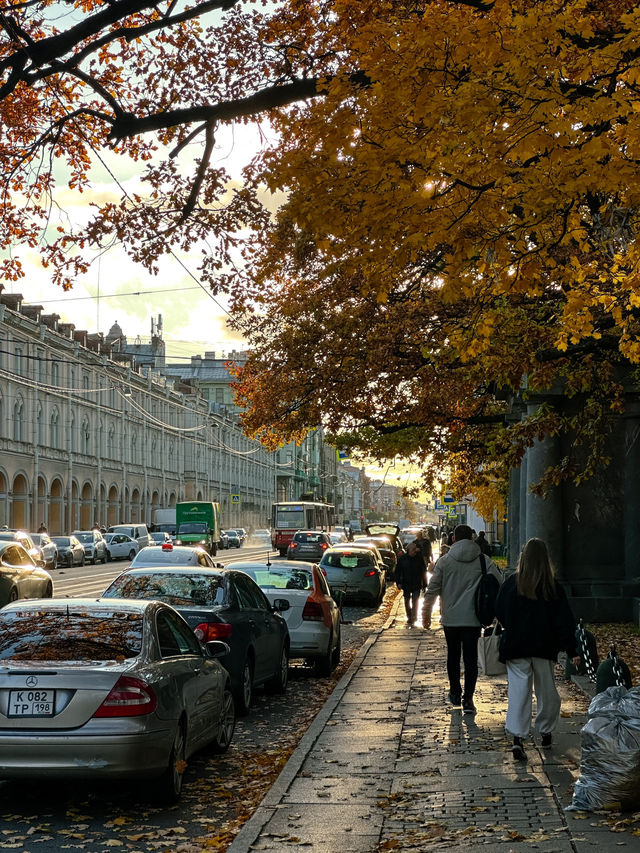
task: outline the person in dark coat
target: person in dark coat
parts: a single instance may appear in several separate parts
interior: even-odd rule
[[[414,541],[423,557],[426,569],[429,569],[429,567],[432,562],[432,543],[422,530],[419,530]]]
[[[555,580],[546,545],[541,539],[531,538],[523,547],[516,572],[507,579],[500,589],[496,604],[496,616],[504,628],[500,641],[500,659],[506,663],[508,683],[508,706],[505,727],[508,733],[513,736],[513,755],[516,760],[525,760],[524,741],[530,733],[532,706],[532,687],[535,691],[537,708],[535,727],[542,738],[542,746],[548,748],[552,743],[552,734],[560,715],[561,701],[554,680],[554,666],[560,651],[564,650],[575,666],[579,665],[575,635],[575,621],[564,590]]]
[[[397,587],[403,592],[405,608],[407,619],[407,627],[412,627],[417,618],[420,593],[426,587],[427,575],[424,559],[415,541],[407,545],[407,551],[398,559],[395,578]]]
[[[477,536],[476,540],[475,540],[481,549],[482,552],[487,556],[492,556],[492,550],[490,545],[486,538],[485,531],[480,531]]]

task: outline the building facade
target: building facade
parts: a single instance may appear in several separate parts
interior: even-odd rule
[[[200,395],[178,391],[173,381],[148,367],[135,370],[123,363],[121,349],[115,362],[110,344],[100,335],[78,330],[55,314],[45,314],[41,306],[25,306],[20,295],[0,294],[0,524],[33,531],[43,522],[52,534],[127,521],[152,522],[154,509],[173,506],[179,500],[198,499],[221,502],[223,526],[267,527],[276,488],[276,459],[259,444],[243,435],[234,412],[218,409]]]

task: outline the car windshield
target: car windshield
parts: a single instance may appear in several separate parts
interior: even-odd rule
[[[52,540],[55,544],[63,546],[67,546],[71,543],[69,537],[52,537]]]
[[[44,610],[19,610],[0,613],[0,661],[84,661],[128,659],[139,655],[142,647],[142,614],[123,611],[109,611],[91,612],[81,608],[74,608],[71,603],[67,609],[53,612]]]
[[[157,599],[175,606],[189,604],[199,606],[212,606],[224,604],[224,584],[221,576],[192,573],[175,574],[166,572],[122,574],[107,588],[102,597],[145,599]]]
[[[259,586],[263,589],[285,589],[308,590],[313,589],[313,580],[312,571],[296,569],[267,567],[253,568],[244,567],[240,569],[254,579]]]
[[[296,533],[293,539],[297,542],[317,543],[327,541],[324,533],[303,532],[305,533]]]
[[[150,535],[153,540],[158,542],[162,542],[166,541],[166,537],[165,533],[152,532]]]
[[[83,543],[93,542],[93,535],[89,533],[78,533],[74,534],[79,541]]]
[[[179,525],[178,530],[179,535],[189,534],[193,534],[206,533],[207,529],[206,523],[196,522],[190,522],[188,523],[184,523]]]
[[[0,540],[7,541],[15,541],[17,537],[16,537],[15,533],[9,532],[0,532]]]

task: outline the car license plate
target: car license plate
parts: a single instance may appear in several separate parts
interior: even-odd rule
[[[8,717],[45,717],[54,715],[55,699],[55,690],[37,690],[26,689],[22,690],[13,690],[9,691],[9,698]]]

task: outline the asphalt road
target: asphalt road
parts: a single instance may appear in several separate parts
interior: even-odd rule
[[[312,670],[297,662],[291,665],[289,686],[284,696],[268,696],[258,690],[250,715],[238,720],[232,744],[226,756],[215,756],[205,751],[192,758],[186,771],[182,799],[178,805],[167,809],[154,806],[148,782],[114,783],[84,781],[73,783],[0,781],[0,847],[31,853],[67,850],[104,851],[107,846],[125,851],[175,850],[179,853],[206,850],[225,850],[241,823],[253,812],[362,643],[386,618],[395,590],[391,588],[379,610],[351,607],[344,610],[342,663],[329,679],[316,678]],[[98,595],[129,563],[123,561],[54,571],[54,596],[79,597]],[[220,562],[227,563],[264,553],[264,549],[245,548],[217,555]]]

